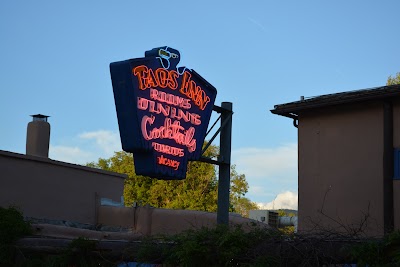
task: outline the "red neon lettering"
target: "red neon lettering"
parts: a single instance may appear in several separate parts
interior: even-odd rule
[[[191,108],[190,99],[185,98],[178,96],[154,89],[150,89],[150,98],[162,102],[172,105],[181,107],[182,108],[189,109]]]
[[[155,100],[159,99],[158,98],[159,91],[155,89],[150,89],[150,98]]]
[[[142,65],[139,66],[134,68],[132,72],[133,72],[134,75],[138,77],[139,84],[139,88],[142,90],[143,90],[147,89],[147,85],[145,85],[145,74],[147,73],[148,69],[146,66]]]
[[[191,80],[191,75],[189,72],[185,71],[183,75],[182,82],[180,90],[181,93],[185,95],[189,98],[193,100],[196,105],[202,110],[204,110],[206,106],[210,101],[210,99],[206,94],[204,90],[202,90],[200,86],[197,86],[195,82]]]
[[[148,106],[148,102],[149,102],[148,100],[144,98],[138,97],[138,103],[137,105],[138,109],[143,110],[147,110]]]
[[[177,170],[179,168],[180,162],[172,159],[166,158],[162,155],[158,157],[157,158],[157,163],[161,165],[167,166],[173,168],[175,170]]]
[[[164,125],[159,128],[155,127],[149,130],[148,125],[152,125],[155,120],[154,116],[149,117],[147,116],[143,116],[141,124],[141,128],[143,137],[147,140],[162,139],[169,139],[173,140],[178,144],[183,145],[187,147],[189,152],[194,152],[196,148],[196,139],[194,139],[195,130],[192,126],[187,130],[181,126],[179,121],[172,122],[170,118],[165,118]]]
[[[168,87],[173,90],[177,89],[178,85],[177,79],[179,75],[177,71],[173,70],[168,71],[161,68],[154,71],[148,68],[144,65],[140,65],[132,69],[132,74],[138,78],[139,86],[140,90],[145,90],[149,88],[155,87],[159,87],[164,88]]]
[[[185,139],[184,143],[192,145],[188,146],[188,151],[192,153],[193,152],[195,151],[196,147],[195,139],[193,139],[195,133],[195,129],[192,127],[190,127],[186,132]],[[191,141],[194,140],[194,143]]]
[[[185,156],[184,155],[184,149],[171,146],[169,146],[164,144],[160,144],[155,142],[152,142],[152,147],[153,147],[155,151],[162,153],[171,155],[181,157]]]
[[[156,78],[152,69],[148,69],[147,80],[147,87],[156,87],[159,83]]]
[[[201,124],[200,115],[179,109],[172,107],[171,110],[171,114],[170,116],[171,118],[180,120],[182,119],[186,122],[190,122],[195,125],[199,125]]]
[[[168,71],[162,68],[158,68],[155,72],[156,72],[156,75],[159,79],[159,86],[162,88],[166,88],[168,84]]]
[[[180,120],[184,120],[185,122],[189,122],[194,125],[200,125],[201,123],[201,116],[195,113],[193,113],[172,107],[144,98],[138,97],[138,109],[143,110],[149,110],[149,112],[156,114],[160,114],[162,113],[165,117],[169,117],[173,119]]]
[[[149,106],[149,111],[152,113],[157,113],[158,114],[154,108],[155,108],[155,102],[153,101],[149,101],[150,107]]]
[[[178,85],[177,79],[179,76],[178,72],[173,70],[170,70],[169,73],[168,77],[169,77],[168,81],[168,85],[170,89],[174,90],[177,89]]]
[[[152,125],[154,123],[155,119],[155,117],[153,116],[149,117],[147,116],[143,116],[141,124],[142,133],[143,137],[147,140],[151,140],[152,139],[148,134],[147,136],[146,125],[148,124]]]

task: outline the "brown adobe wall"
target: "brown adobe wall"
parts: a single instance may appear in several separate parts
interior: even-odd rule
[[[103,197],[119,201],[123,191],[124,180],[127,176],[77,165],[56,161],[45,158],[25,155],[3,151],[0,151],[0,206],[6,207],[12,205],[19,207],[25,216],[58,220],[66,220],[84,223],[96,224],[97,215],[96,212],[96,196]]]
[[[315,225],[325,229],[332,229],[341,232],[345,231],[340,225],[358,227],[367,213],[369,215],[368,224],[364,232],[370,236],[379,236],[383,234],[383,112],[382,103],[366,103],[347,106],[320,109],[314,112],[310,111],[300,113],[298,131],[299,157],[299,232],[312,230]],[[320,214],[322,208],[325,215]]]
[[[176,234],[188,229],[200,229],[203,227],[215,227],[217,223],[217,214],[215,213],[189,210],[178,210],[155,208],[149,206],[139,207],[125,207],[99,206],[98,219],[99,224],[114,226],[120,226],[132,229],[136,234],[145,235],[163,235]],[[233,215],[230,215],[230,224],[240,224],[245,229],[254,225],[258,225],[262,227],[269,227],[268,225],[260,223],[254,220]]]

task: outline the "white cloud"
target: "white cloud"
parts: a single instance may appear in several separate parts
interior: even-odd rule
[[[265,188],[261,186],[252,186],[248,189],[254,194],[260,195],[264,195],[265,193]]]
[[[244,148],[233,150],[232,154],[233,162],[237,165],[237,169],[246,174],[246,177],[259,178],[271,177],[281,178],[297,176],[297,144],[288,144],[275,148]]]
[[[232,161],[236,166],[237,171],[246,175],[246,179],[249,185],[249,189],[247,197],[253,201],[263,203],[270,201],[280,192],[291,191],[295,191],[297,187],[297,161],[298,163],[297,144],[287,144],[274,148],[270,148],[250,147],[233,150],[232,155]]]
[[[106,154],[110,154],[111,155],[116,151],[120,151],[122,150],[120,141],[120,137],[119,134],[111,131],[101,130],[97,131],[91,132],[85,132],[79,135],[79,138],[89,140],[95,140],[96,143],[99,149],[103,150]]]
[[[272,181],[264,181],[263,183],[259,183],[255,185],[253,185],[254,181],[250,180],[246,178],[246,179],[249,184],[249,190],[246,195],[251,201],[259,202],[268,201],[269,199],[273,199],[276,195],[276,191],[281,192],[283,187],[284,188],[288,188],[284,186],[284,185],[276,187],[276,186],[272,187],[268,185]]]
[[[83,150],[78,147],[58,146],[56,146],[50,145],[49,152],[49,157],[56,160],[66,162],[80,164],[84,164],[88,162],[92,161],[93,157],[94,157],[93,153],[88,152]]]
[[[97,131],[89,132],[85,132],[78,135],[78,140],[74,139],[75,140],[74,144],[70,145],[50,145],[50,149],[49,154],[50,158],[61,161],[78,164],[87,164],[85,163],[96,161],[100,158],[108,158],[114,155],[114,151],[122,151],[119,134],[111,131],[101,130]],[[79,146],[76,144],[77,142]]]
[[[261,209],[296,209],[297,211],[298,205],[298,194],[294,192],[288,191],[287,191],[277,195],[275,199],[273,201],[266,203],[257,203],[258,207]]]

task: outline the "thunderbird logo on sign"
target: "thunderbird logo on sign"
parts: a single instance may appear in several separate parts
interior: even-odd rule
[[[162,179],[185,179],[188,161],[198,160],[201,156],[201,151],[217,92],[215,88],[193,70],[177,66],[180,60],[180,52],[168,47],[160,47],[145,52],[145,57],[118,62],[110,63],[110,69],[120,133],[123,150],[134,154],[135,170],[137,174]]]

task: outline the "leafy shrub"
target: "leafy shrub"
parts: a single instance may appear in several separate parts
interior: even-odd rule
[[[171,237],[166,237],[162,243],[149,240],[143,243],[136,255],[147,255],[144,257],[138,257],[137,260],[141,262],[161,263],[170,264],[173,266],[236,266],[276,266],[277,260],[273,257],[266,257],[264,253],[257,250],[257,246],[264,241],[272,238],[276,238],[280,239],[281,234],[278,231],[255,228],[251,231],[244,231],[240,226],[232,227],[228,227],[224,225],[220,225],[215,228],[202,228],[198,230],[189,230]]]
[[[395,231],[387,235],[384,239],[376,240],[368,240],[361,243],[352,247],[350,251],[351,258],[356,261],[359,266],[384,266],[388,267],[393,266],[400,266],[400,231]]]
[[[12,207],[6,208],[0,207],[0,266],[10,266],[13,261],[15,250],[14,244],[16,240],[24,236],[32,233],[31,227],[29,222],[24,221],[24,218],[22,214],[16,207]]]

